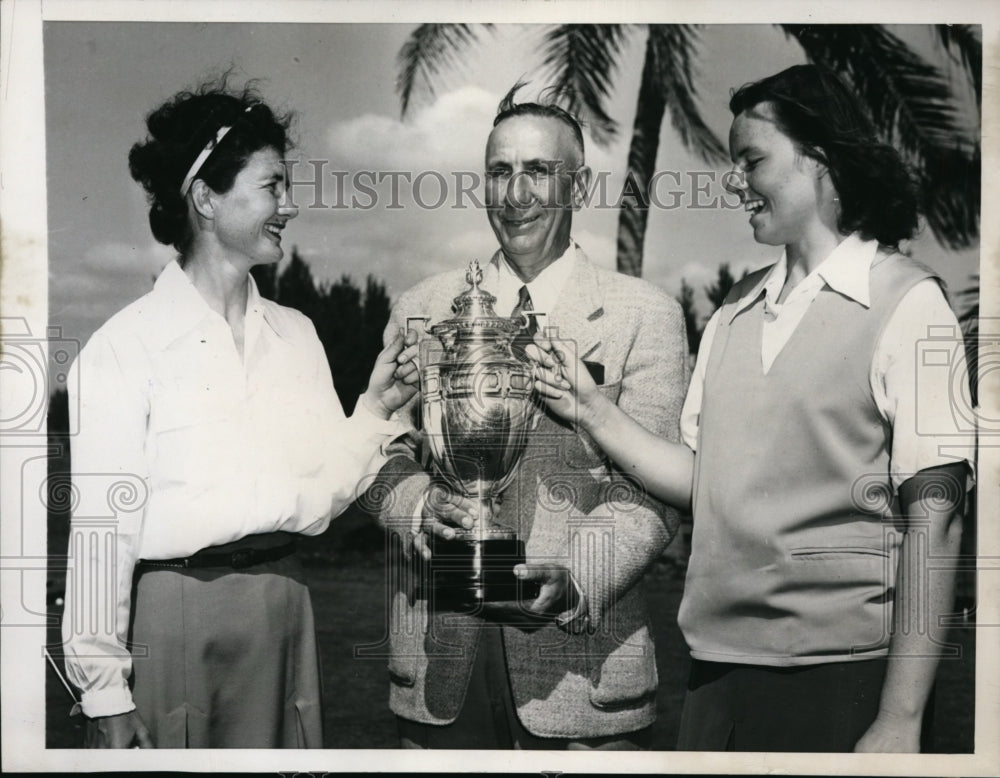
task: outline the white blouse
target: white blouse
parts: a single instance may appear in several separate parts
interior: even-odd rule
[[[227,322],[207,304],[175,261],[166,266],[152,291],[116,315],[94,334],[70,371],[72,429],[79,429],[71,444],[75,505],[72,521],[63,630],[68,676],[82,691],[83,713],[93,718],[134,710],[127,684],[132,662],[125,647],[133,570],[137,560],[181,557],[253,534],[280,531],[317,535],[364,490],[364,475],[377,472],[383,461],[379,445],[405,431],[399,422],[376,419],[360,400],[355,414],[347,420],[335,393],[326,355],[309,318],[263,298],[250,278],[242,360]],[[94,533],[94,518],[114,503],[114,523],[103,539]],[[133,484],[128,500],[111,500],[108,489]]]

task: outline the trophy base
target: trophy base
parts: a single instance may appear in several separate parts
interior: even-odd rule
[[[515,602],[529,602],[538,597],[540,587],[535,581],[521,581],[513,573],[514,566],[525,563],[524,542],[511,533],[496,533],[494,537],[476,538],[458,537],[448,540],[432,537],[430,543],[432,555],[424,592],[432,607],[438,609],[475,609],[486,603]]]

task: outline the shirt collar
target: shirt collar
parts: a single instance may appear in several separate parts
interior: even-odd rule
[[[843,240],[815,271],[831,289],[857,302],[866,308],[870,307],[870,271],[878,249],[878,240],[863,240],[859,234],[854,233]]]
[[[533,308],[538,311],[549,313],[554,309],[561,293],[574,269],[577,261],[577,246],[571,237],[568,247],[562,255],[547,266],[527,285]],[[498,298],[503,299],[512,296],[516,301],[520,287],[526,285],[517,275],[506,256],[501,251],[498,266]]]
[[[165,345],[187,333],[203,322],[212,311],[183,270],[177,260],[171,260],[165,267],[154,284],[153,296],[162,300],[162,306],[166,315],[161,325],[161,334]]]
[[[198,291],[176,260],[171,260],[164,268],[154,285],[153,294],[162,301],[165,315],[161,324],[162,343],[167,345],[199,326],[210,317],[218,315]],[[246,324],[247,328],[254,328],[261,319],[278,335],[284,338],[286,334],[282,331],[281,322],[267,302],[260,294],[254,278],[250,275],[248,286],[247,319]]]
[[[869,273],[878,248],[878,241],[866,241],[856,232],[841,241],[838,245],[802,283],[804,284],[820,280],[832,289],[866,307],[870,307],[870,288]],[[787,277],[787,254],[784,250],[780,258],[739,300],[732,313],[730,320],[757,301],[762,292],[770,303],[775,304]]]
[[[770,269],[767,273],[762,274],[758,280],[754,283],[750,290],[740,297],[736,305],[732,307],[732,312],[730,316],[730,323],[735,319],[737,315],[748,308],[755,303],[767,286],[775,276],[776,272],[780,272],[780,276],[779,289],[784,280],[785,270],[785,258],[783,253],[781,259],[774,265]]]

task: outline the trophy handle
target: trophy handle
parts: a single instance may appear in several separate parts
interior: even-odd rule
[[[406,333],[413,331],[417,332],[418,343],[422,337],[428,333],[428,325],[431,317],[424,315],[416,315],[414,316],[407,316],[405,319],[405,325]],[[418,329],[410,325],[413,322],[421,322],[422,326]],[[422,379],[422,369],[418,378]]]
[[[426,333],[427,328],[426,324],[430,321],[430,316],[408,316],[405,320],[406,330],[407,332],[414,328],[411,327],[411,322],[418,321],[423,322],[422,332]],[[418,331],[418,335],[422,333]]]
[[[433,333],[440,341],[444,347],[446,352],[450,352],[454,349],[457,338],[457,328],[452,325],[446,323],[436,325],[433,329]]]

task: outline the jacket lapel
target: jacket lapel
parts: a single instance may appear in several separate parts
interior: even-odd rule
[[[596,267],[589,260],[580,248],[576,245],[576,264],[546,325],[557,329],[560,336],[576,339],[578,356],[589,361],[603,361],[599,359],[604,311]]]

